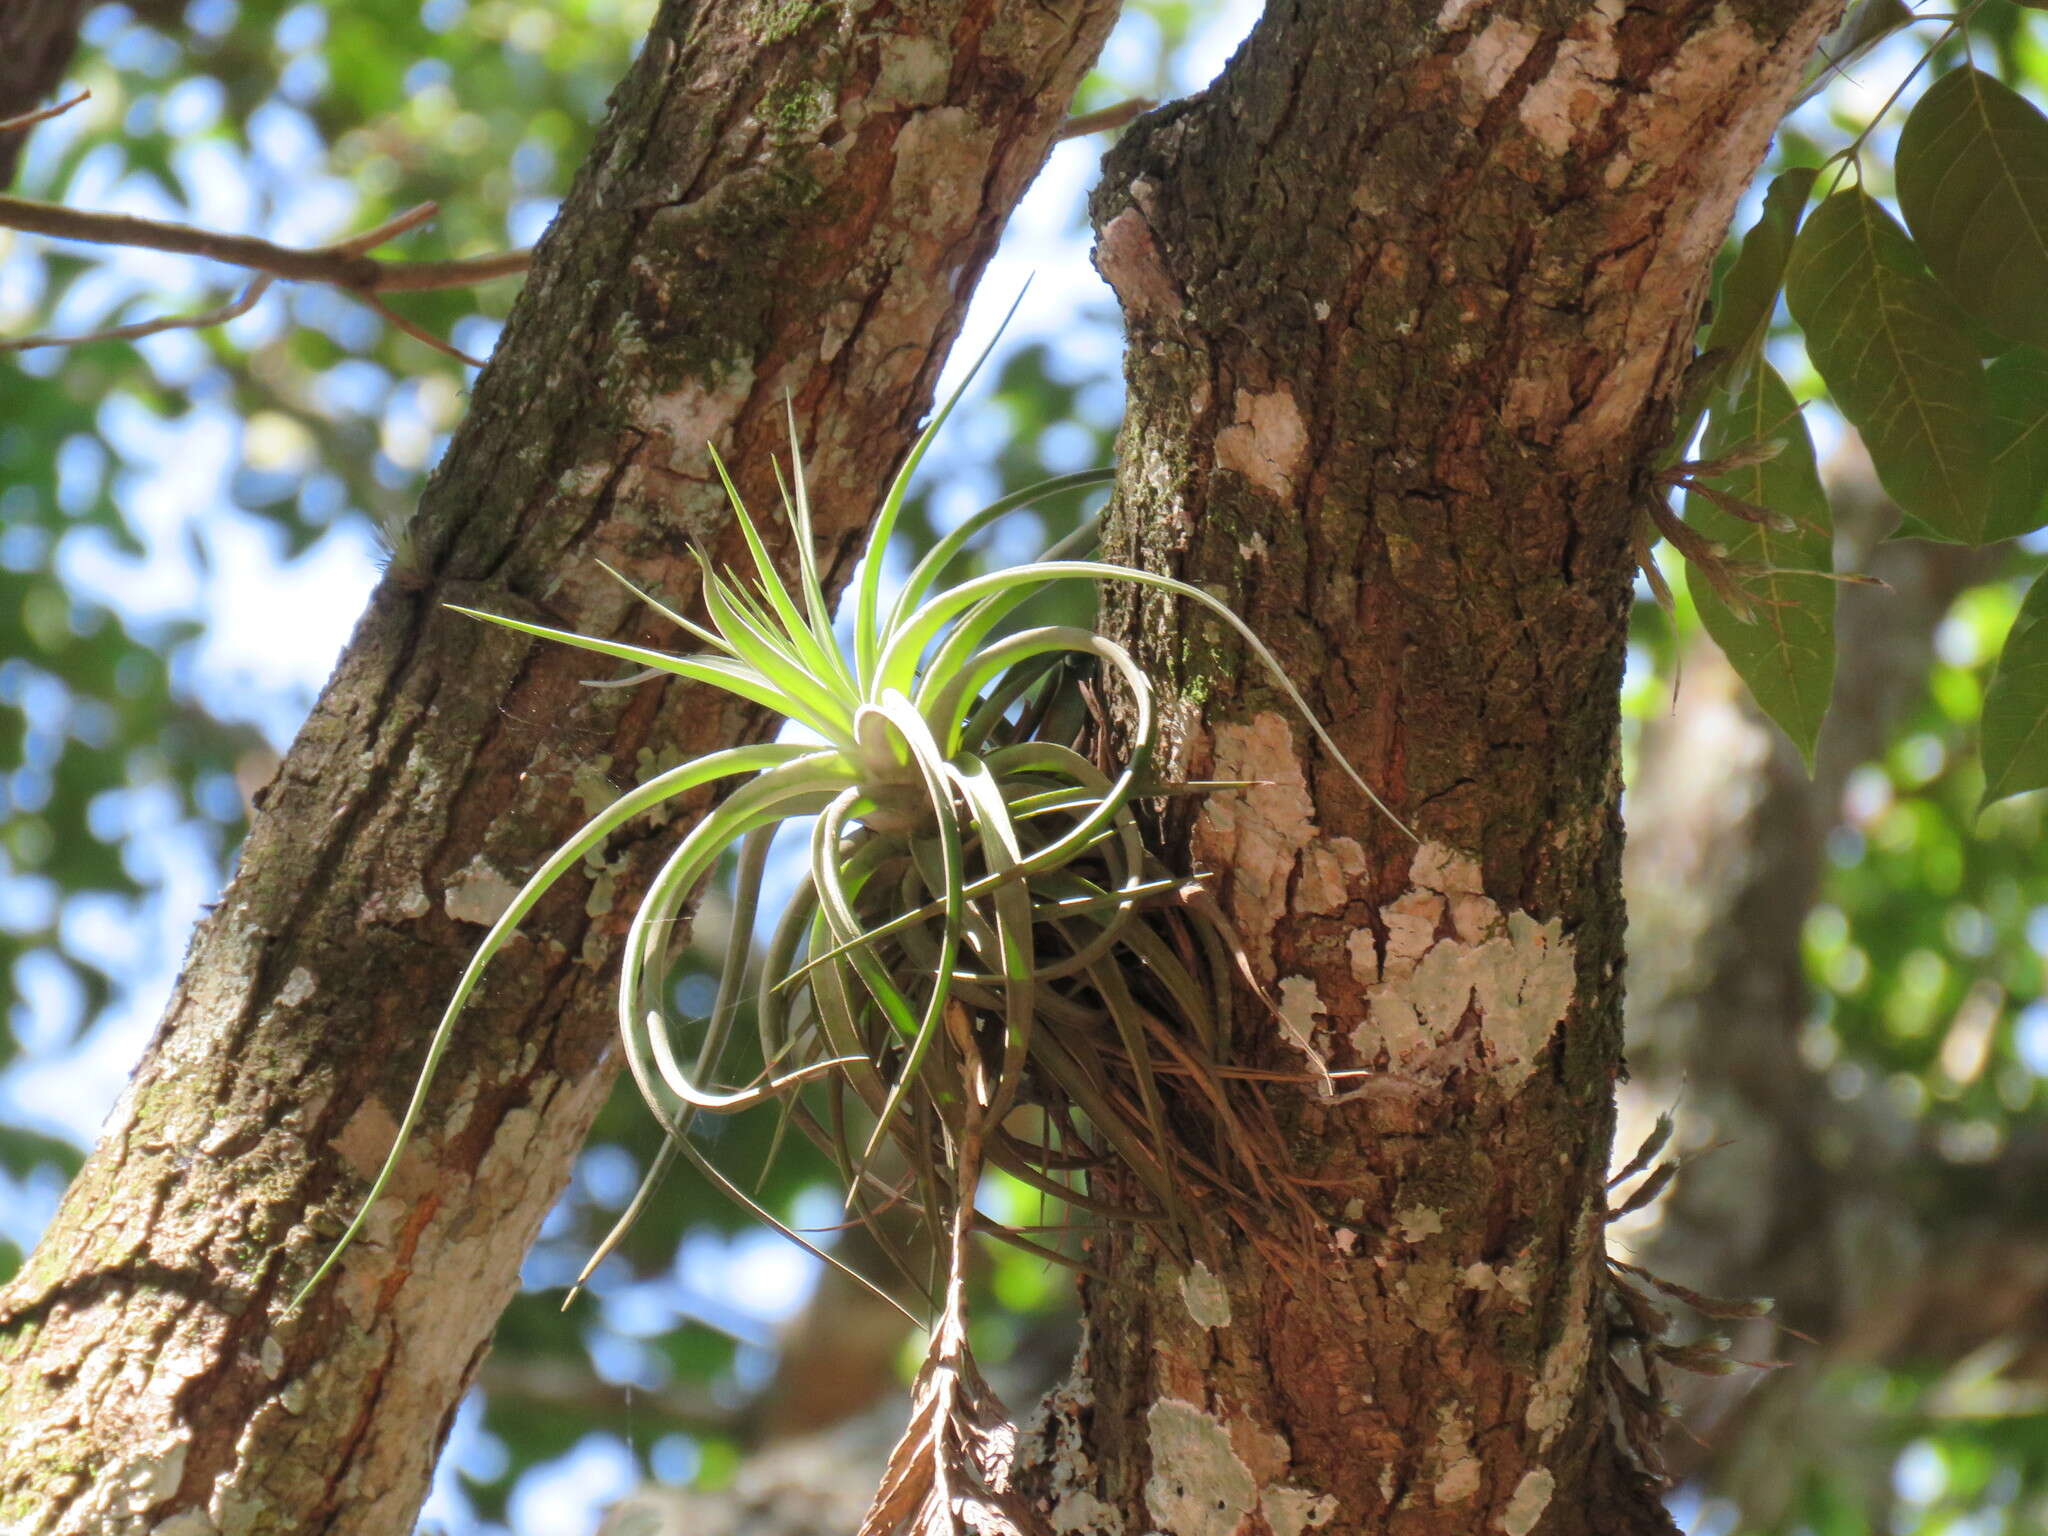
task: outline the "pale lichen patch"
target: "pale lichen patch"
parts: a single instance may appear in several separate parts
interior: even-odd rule
[[[1338,1502],[1334,1495],[1321,1494],[1288,1485],[1277,1485],[1266,1488],[1261,1494],[1260,1509],[1274,1536],[1300,1536],[1304,1530],[1321,1527],[1329,1523],[1336,1513]]]
[[[1197,1260],[1190,1271],[1181,1277],[1180,1288],[1189,1313],[1196,1323],[1206,1329],[1227,1327],[1232,1319],[1228,1292],[1223,1283],[1202,1260]]]
[[[1020,1455],[1012,1476],[1026,1463],[1044,1470],[1044,1482],[1054,1501],[1049,1520],[1057,1536],[1124,1536],[1122,1513],[1092,1490],[1097,1468],[1089,1454],[1083,1424],[1093,1406],[1092,1381],[1088,1371],[1089,1337],[1084,1319],[1081,1341],[1070,1374],[1042,1398],[1036,1411],[1024,1425],[1019,1439]]]
[[[1150,315],[1167,319],[1178,315],[1182,307],[1182,294],[1167,270],[1148,222],[1137,208],[1126,208],[1100,229],[1095,252],[1095,264],[1116,291],[1130,319]]]
[[[1316,1017],[1327,1010],[1313,979],[1305,976],[1290,976],[1281,981],[1278,1011],[1281,1028],[1289,1042],[1305,1054],[1318,1078],[1319,1089],[1326,1098],[1335,1091],[1322,1055],[1315,1046],[1313,1037]]]
[[[1168,1536],[1233,1536],[1244,1516],[1254,1507],[1257,1491],[1253,1476],[1233,1448],[1226,1426],[1191,1402],[1164,1398],[1151,1406],[1146,1419],[1153,1471],[1145,1486],[1146,1507],[1157,1528]]]
[[[1432,1208],[1416,1205],[1397,1212],[1395,1216],[1395,1226],[1405,1243],[1416,1244],[1443,1233],[1442,1213]]]
[[[1235,421],[1217,434],[1214,447],[1218,466],[1238,473],[1275,497],[1291,501],[1307,445],[1306,427],[1291,388],[1284,385],[1276,390],[1260,393],[1240,389],[1235,392]]]
[[[1350,900],[1350,881],[1365,874],[1367,864],[1364,848],[1352,838],[1337,837],[1307,848],[1302,855],[1295,904],[1298,911],[1304,914],[1329,914],[1341,911]]]
[[[1247,724],[1225,723],[1216,728],[1213,752],[1213,777],[1247,782],[1246,787],[1209,795],[1193,839],[1196,859],[1207,867],[1228,870],[1227,904],[1259,974],[1270,981],[1275,974],[1270,938],[1289,905],[1289,887],[1300,855],[1316,838],[1313,808],[1287,719],[1267,710]]]
[[[754,376],[751,361],[713,388],[698,382],[686,382],[674,391],[646,396],[638,411],[636,424],[667,439],[667,468],[701,474],[707,469],[705,447],[727,431],[745,399]]]
[[[1370,929],[1361,928],[1352,932],[1345,942],[1353,978],[1363,986],[1371,986],[1381,981],[1381,975],[1376,940]]]
[[[1592,1335],[1590,1316],[1593,1279],[1589,1253],[1595,1244],[1604,1244],[1604,1224],[1600,1212],[1590,1209],[1577,1226],[1566,1262],[1571,1276],[1561,1308],[1562,1328],[1543,1356],[1524,1417],[1525,1427],[1538,1437],[1538,1449],[1546,1452],[1566,1425],[1585,1378],[1591,1357]]]
[[[1548,1468],[1534,1468],[1524,1474],[1498,1519],[1498,1528],[1508,1536],[1526,1536],[1532,1531],[1551,1500],[1555,1487],[1555,1476]]]
[[[277,1002],[286,1007],[295,1007],[307,1001],[315,995],[317,989],[316,980],[312,972],[302,965],[293,968],[278,995]]]
[[[1481,1487],[1483,1466],[1472,1450],[1472,1424],[1470,1418],[1458,1405],[1447,1403],[1440,1407],[1436,1450],[1438,1471],[1432,1487],[1432,1495],[1438,1507],[1461,1503],[1471,1498]]]
[[[1496,905],[1479,891],[1477,866],[1469,857],[1429,843],[1416,853],[1410,871],[1415,887],[1380,910],[1388,938],[1380,980],[1367,988],[1367,1016],[1353,1033],[1353,1044],[1368,1063],[1385,1054],[1388,1071],[1439,1082],[1456,1068],[1473,1063],[1491,1072],[1512,1093],[1531,1076],[1534,1062],[1568,1012],[1576,984],[1575,954],[1558,918],[1541,924],[1519,910],[1502,917]],[[1477,1040],[1460,1050],[1452,1046],[1469,1012],[1478,1016]]]
[[[519,886],[492,866],[481,853],[449,880],[444,892],[444,908],[449,916],[459,921],[485,926],[492,924],[508,909],[518,892]]]
[[[862,104],[871,110],[892,105],[927,106],[943,101],[952,65],[951,51],[939,39],[920,34],[891,36],[882,40],[878,50],[880,62],[874,83]]]

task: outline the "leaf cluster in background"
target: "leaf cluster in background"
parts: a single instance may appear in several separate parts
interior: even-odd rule
[[[1723,280],[1701,362],[1711,371],[1703,459],[1774,444],[1779,455],[1715,478],[1711,488],[1777,514],[1777,526],[1734,518],[1707,495],[1688,495],[1686,520],[1719,545],[1756,612],[1735,615],[1706,583],[1695,583],[1702,619],[1763,707],[1811,761],[1834,676],[1833,587],[1818,574],[1832,571],[1831,520],[1797,404],[1764,356],[1780,291],[1828,399],[1861,437],[1884,488],[1905,515],[1900,534],[1982,546],[2030,534],[2048,522],[2048,117],[2011,87],[1970,62],[1952,62],[1916,100],[1898,133],[1894,170],[1899,218],[1863,182],[1863,135],[1819,167],[1795,166],[1777,175]],[[2048,681],[2043,634],[2022,623],[1988,697],[1982,732],[1986,803],[2048,784]],[[1830,56],[1850,59],[1917,18],[1896,0],[1860,6],[1831,44]],[[1923,64],[1942,55],[1946,32]]]

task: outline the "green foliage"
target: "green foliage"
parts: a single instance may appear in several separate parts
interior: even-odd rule
[[[1702,622],[1761,705],[1797,744],[1810,769],[1835,670],[1834,582],[1797,571],[1832,571],[1831,518],[1807,430],[1789,390],[1773,369],[1759,363],[1736,398],[1715,407],[1709,417],[1703,451],[1709,460],[1747,444],[1784,443],[1776,454],[1718,478],[1714,484],[1735,498],[1773,510],[1784,522],[1762,522],[1733,515],[1696,491],[1688,496],[1686,516],[1703,533],[1722,544],[1729,561],[1769,571],[1744,582],[1757,607],[1750,621],[1739,620],[1707,583],[1693,591]]]
[[[1984,698],[1981,737],[1985,784],[1982,803],[1986,805],[2011,795],[2048,786],[2048,581],[2036,579],[2010,630],[1998,667]]]
[[[1942,75],[1922,96],[1903,125],[1896,157],[1897,198],[1919,249],[1950,294],[1988,326],[2010,340],[2048,346],[2048,172],[2048,119],[2004,83],[1967,65]]]
[[[1713,323],[1703,343],[1708,353],[1722,353],[1719,370],[1724,377],[1744,377],[1754,365],[1767,336],[1799,225],[1818,173],[1810,167],[1796,167],[1781,173],[1770,183],[1759,218],[1743,238],[1735,260],[1723,282]]]
[[[1841,411],[1861,433],[1883,485],[1903,510],[1947,537],[1980,543],[1989,517],[1989,397],[1978,352],[1952,320],[1952,306],[1924,271],[1907,234],[1871,195],[1856,187],[1833,194],[1813,212],[1798,235],[1786,272],[1785,296],[1813,360]]]
[[[1783,414],[1763,401],[1781,387],[1759,370],[1780,291],[1830,401],[1858,432],[1885,490],[1903,512],[1902,534],[1982,546],[2025,535],[2048,522],[2048,116],[1996,77],[1966,62],[1938,74],[1911,109],[1897,142],[1896,185],[1903,226],[1860,178],[1862,149],[1879,123],[1868,121],[1829,171],[1798,164],[1776,176],[1721,282],[1715,321],[1702,340],[1710,423],[1704,453],[1709,467],[1766,435],[1735,432],[1732,417]],[[1748,463],[1688,494],[1687,520],[1724,552],[1698,547],[1657,508],[1651,520],[1702,567],[1701,616],[1765,710],[1787,730],[1810,765],[1832,675],[1832,588],[1783,572],[1826,569],[1827,510],[1803,427],[1804,449],[1780,466]],[[2019,627],[1982,728],[1989,801],[2041,784],[2032,724],[2048,714],[2048,677],[2032,653],[2040,638]],[[1894,0],[1865,0],[1823,50],[1836,67],[1920,18]],[[1971,23],[2010,45],[2012,13],[1975,5],[1953,19],[1921,61],[1922,69]],[[1689,439],[1702,405],[1696,393],[1680,413],[1677,436]],[[1824,176],[1828,193],[1809,215],[1805,206]],[[1699,486],[1685,464],[1666,478]],[[1852,166],[1859,184],[1837,187]]]

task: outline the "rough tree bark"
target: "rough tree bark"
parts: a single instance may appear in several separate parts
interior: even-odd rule
[[[1421,832],[1417,847],[1369,807],[1215,632],[1163,603],[1128,603],[1117,626],[1171,685],[1179,759],[1192,773],[1258,782],[1164,828],[1171,843],[1212,870],[1291,1031],[1315,1036],[1339,1065],[1387,1072],[1346,1104],[1275,1094],[1323,1224],[1311,1243],[1282,1226],[1215,1249],[1188,1275],[1139,1232],[1105,1241],[1110,1282],[1085,1285],[1090,1342],[1026,1444],[1062,1530],[1224,1532],[1646,1532],[1670,1528],[1653,1487],[1610,1436],[1603,1393],[1603,1186],[1622,1039],[1618,693],[1631,588],[1630,523],[1661,448],[1714,251],[1834,4],[1409,1],[1377,8],[1277,3],[1213,89],[1143,121],[1110,157],[1095,208],[1098,262],[1125,307],[1130,395],[1111,530],[1117,555],[1217,590],[1276,647],[1351,757]]]
[[[649,767],[762,733],[759,717],[682,687],[589,691],[587,658],[517,641],[440,609],[450,599],[602,633],[671,642],[599,569],[599,558],[689,602],[691,539],[737,546],[703,450],[714,439],[760,503],[770,504],[786,394],[794,398],[831,567],[842,575],[875,495],[907,448],[964,303],[1010,209],[1037,169],[1115,10],[1110,1],[912,0],[852,7],[796,0],[670,0],[619,93],[417,516],[413,553],[379,588],[333,679],[266,796],[230,891],[199,931],[163,1026],[46,1237],[0,1300],[0,1528],[13,1536],[188,1536],[325,1531],[378,1536],[409,1531],[436,1453],[538,1226],[611,1079],[612,955],[646,861],[677,829],[644,827],[616,842],[604,871],[545,902],[473,1007],[429,1117],[367,1239],[299,1317],[280,1316],[385,1154],[426,1034],[482,929],[554,841]]]
[[[1137,1232],[1111,1233],[1087,1299],[1093,1343],[1024,1444],[1029,1469],[1065,1531],[1639,1532],[1669,1528],[1652,1489],[1605,1428],[1601,1189],[1621,1047],[1617,709],[1636,502],[1664,437],[1713,251],[1836,0],[1408,0],[1375,8],[1278,2],[1216,88],[1147,120],[1112,160],[1098,205],[1099,261],[1122,295],[1133,344],[1115,537],[1120,554],[1216,588],[1271,639],[1352,756],[1423,834],[1418,847],[1372,812],[1213,633],[1156,604],[1119,609],[1121,627],[1172,687],[1176,755],[1191,770],[1258,781],[1162,832],[1212,869],[1291,1028],[1384,1077],[1342,1104],[1274,1093],[1325,1230],[1212,1250],[1186,1275]],[[668,5],[421,511],[422,574],[386,584],[274,791],[234,891],[202,931],[173,1012],[56,1227],[0,1306],[0,1529],[48,1533],[403,1529],[457,1395],[603,1085],[608,950],[645,841],[591,886],[549,903],[486,995],[434,1119],[376,1233],[304,1320],[276,1317],[383,1150],[423,1028],[482,920],[605,780],[759,728],[682,693],[587,696],[582,664],[438,617],[434,596],[529,607],[600,632],[648,632],[591,570],[595,554],[687,595],[683,534],[721,528],[695,445],[707,435],[760,468],[782,389],[797,394],[836,564],[928,391],[936,348],[1103,27],[1109,6],[849,6]]]
[[[88,0],[13,0],[0,11],[0,121],[25,113],[40,106],[57,85],[75,50],[80,22]],[[11,183],[26,139],[20,133],[0,134],[0,189]]]

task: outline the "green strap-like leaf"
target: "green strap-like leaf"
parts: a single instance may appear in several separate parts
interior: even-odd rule
[[[1769,568],[1774,574],[1733,574],[1756,603],[1755,622],[1740,621],[1705,582],[1695,582],[1693,594],[1703,622],[1761,706],[1790,735],[1811,772],[1814,749],[1829,700],[1835,664],[1835,583],[1822,577],[1786,573],[1801,570],[1832,570],[1831,512],[1816,468],[1812,444],[1796,401],[1778,374],[1765,364],[1753,370],[1736,399],[1710,413],[1701,456],[1710,460],[1747,443],[1782,442],[1783,448],[1772,458],[1714,479],[1714,487],[1794,521],[1798,526],[1786,532],[1734,516],[1697,492],[1688,494],[1685,517],[1724,548],[1731,562]]]
[[[2037,576],[2010,631],[1985,698],[1981,719],[1981,750],[1986,783],[1980,808],[2021,792],[2048,787],[2048,580]]]
[[[963,850],[956,808],[944,758],[924,722],[904,695],[893,690],[884,692],[878,707],[903,736],[927,789],[941,854],[945,911],[938,958],[932,969],[932,987],[900,1071],[862,1153],[861,1164],[865,1167],[885,1134],[904,1095],[910,1090],[940,1029],[951,990],[963,924]]]
[[[1963,307],[2006,338],[2048,348],[2048,117],[1994,77],[1966,65],[1940,76],[1915,105],[1901,132],[1895,163],[1899,205],[1930,268]]]
[[[607,641],[448,603],[450,610],[537,638],[552,640],[721,689],[806,725],[844,750],[853,746],[842,725],[814,711],[773,684],[753,667],[727,657],[709,656],[681,657],[637,646]]]
[[[1123,581],[1163,591],[1199,604],[1227,624],[1252,651],[1338,765],[1377,809],[1413,840],[1421,841],[1392,811],[1345,756],[1268,647],[1228,605],[1206,591],[1162,574],[1097,561],[1043,560],[1023,567],[974,578],[927,600],[892,637],[878,661],[877,675],[886,683],[908,688],[919,656],[948,620],[995,594],[1020,583],[1044,584],[1053,580],[1074,579]],[[1142,676],[1131,663],[1129,675]]]
[[[2048,523],[2048,352],[2022,345],[1994,360],[1985,372],[1992,418],[1991,513],[1984,535],[1987,542],[2021,535]]]
[[[651,1000],[647,989],[665,981],[667,947],[696,883],[713,867],[726,848],[757,828],[820,809],[847,783],[843,760],[834,752],[814,752],[761,773],[708,812],[672,852],[655,877],[629,925],[623,949],[619,995],[620,1025],[629,1066],[651,1106],[659,1102],[649,1084],[656,1075],[651,1059],[636,1057],[632,1043]]]
[[[784,766],[812,754],[804,745],[766,744],[720,751],[668,771],[625,794],[591,820],[544,861],[489,930],[465,970],[435,1030],[390,1151],[346,1230],[293,1298],[287,1311],[296,1310],[323,1280],[361,1232],[375,1203],[381,1198],[412,1135],[461,1014],[489,962],[553,884],[595,850],[624,822],[692,789],[722,778]]]
[[[1050,478],[1004,496],[977,511],[939,539],[919,561],[895,599],[886,629],[893,630],[926,596],[937,579],[975,536],[1006,514],[1067,492],[1098,487],[1114,481],[1115,468],[1107,466]]]
[[[1918,265],[1912,242],[1885,210],[1860,188],[1830,196],[1808,219],[1795,242],[1784,286],[1791,311],[1803,329],[1809,354],[1843,413],[1861,432],[1882,484],[1901,507],[1947,537],[1980,543],[1990,522],[1988,392],[1976,349],[1958,327],[1952,308]]]
[[[935,437],[977,373],[993,351],[1024,295],[1021,291],[993,337],[915,441],[906,460],[891,483],[878,510],[856,586],[854,636],[859,681],[873,689],[882,633],[880,603],[883,559],[912,478]]]

